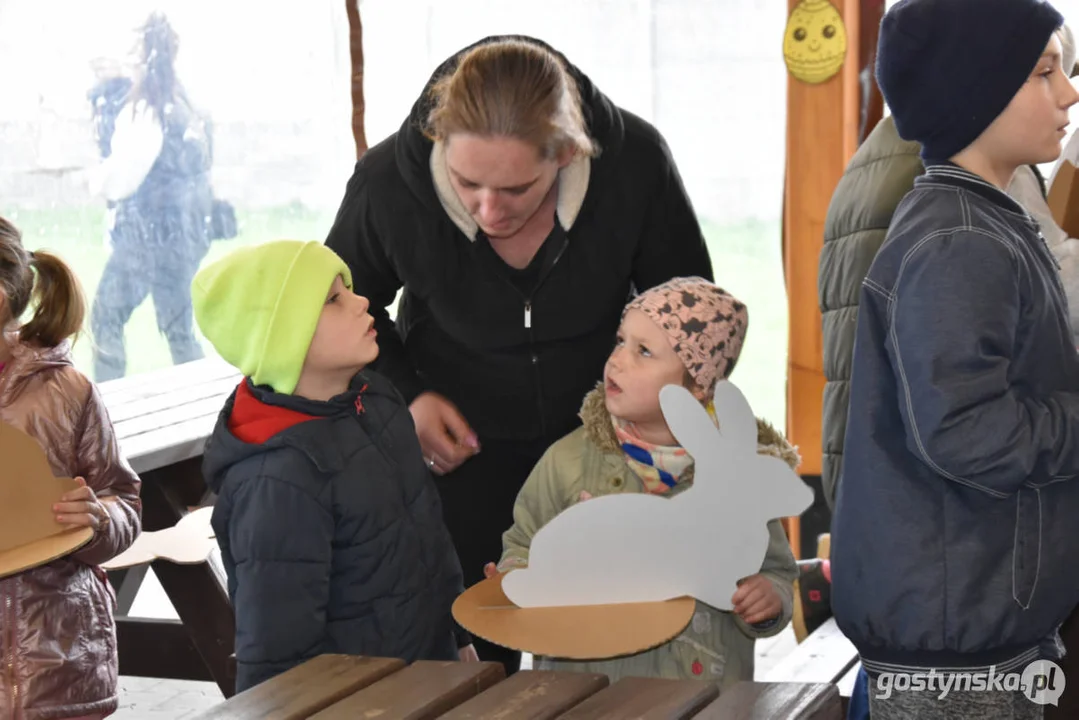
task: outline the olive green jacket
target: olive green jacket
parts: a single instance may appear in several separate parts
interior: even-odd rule
[[[799,571],[780,521],[769,521],[770,543],[760,572],[773,583],[782,600],[782,612],[776,620],[750,627],[733,613],[721,611],[699,602],[689,627],[679,636],[663,646],[634,655],[602,661],[572,662],[537,656],[534,667],[540,669],[604,673],[614,682],[623,677],[636,676],[711,680],[725,688],[739,681],[754,679],[754,639],[779,634],[791,620],[793,609],[793,583]],[[601,388],[587,395],[581,411],[582,426],[552,445],[533,470],[519,494],[514,509],[514,526],[503,535],[504,553],[497,568],[503,572],[527,565],[532,537],[562,511],[579,501],[582,490],[595,497],[612,493],[645,492],[643,483],[627,464],[606,409]],[[796,467],[799,460],[794,448],[771,426],[758,419],[759,452],[774,455]],[[691,485],[691,475],[670,491],[675,495]]]
[[[891,116],[883,118],[857,150],[834,191],[826,217],[818,278],[819,301],[823,317],[823,357],[826,382],[823,398],[822,425],[822,484],[827,505],[832,510],[841,469],[843,446],[848,413],[849,391],[859,296],[864,278],[885,238],[897,205],[913,187],[915,179],[924,173],[920,144],[901,140]]]

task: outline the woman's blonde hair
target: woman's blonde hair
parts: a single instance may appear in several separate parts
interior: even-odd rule
[[[544,159],[555,159],[568,149],[581,156],[592,157],[598,154],[598,147],[588,133],[582,110],[579,89],[559,58],[546,48],[524,41],[507,39],[478,46],[465,53],[454,70],[437,81],[429,92],[432,106],[424,132],[430,139],[444,141],[454,133],[518,138],[537,147]]]
[[[46,347],[56,347],[80,331],[85,317],[85,302],[79,281],[70,267],[57,256],[43,251],[29,252],[22,246],[21,233],[7,220],[0,216],[0,291],[5,301],[4,313],[0,318],[0,324],[20,319],[31,302],[36,308],[30,320],[19,328],[19,340]]]

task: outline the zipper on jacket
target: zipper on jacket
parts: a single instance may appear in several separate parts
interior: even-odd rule
[[[353,403],[354,415],[351,416],[359,425],[362,431],[366,433],[371,443],[390,467],[395,469],[400,465],[391,450],[385,445],[388,435],[382,434],[376,438],[365,425],[363,418],[367,412],[363,402],[363,394],[369,389],[369,384],[365,383],[359,390],[357,395]]]
[[[5,605],[4,620],[7,631],[5,661],[6,669],[10,682],[11,689],[12,707],[17,716],[22,714],[19,710],[20,705],[19,688],[15,673],[14,660],[15,655],[14,644],[14,628],[15,622],[12,616],[13,600],[12,596],[9,592],[5,597]]]
[[[564,239],[562,245],[551,264],[544,271],[533,288],[531,294],[526,296],[507,278],[501,273],[495,273],[521,297],[524,304],[524,327],[528,330],[530,358],[535,372],[535,381],[537,392],[537,409],[539,414],[541,434],[547,436],[547,420],[544,408],[544,401],[543,386],[539,370],[539,359],[536,350],[531,318],[532,314],[532,298],[538,291],[566,251],[569,244],[568,233]]]
[[[1053,253],[1046,239],[1040,230],[1036,230],[1044,252],[1043,255],[1050,261],[1052,268],[1055,268],[1056,272],[1051,271],[1054,278],[1056,288],[1059,292],[1065,308],[1069,306],[1067,297],[1067,293],[1062,283],[1061,274],[1062,267],[1059,261]]]
[[[366,412],[363,403],[363,394],[368,388],[368,384],[364,384],[360,389],[354,401],[354,407],[357,415],[362,415]]]

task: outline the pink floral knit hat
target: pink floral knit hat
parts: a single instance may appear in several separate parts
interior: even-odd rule
[[[748,312],[746,306],[731,295],[707,280],[697,277],[687,277],[674,279],[641,293],[626,306],[623,315],[633,308],[642,311],[658,326],[665,331],[673,348],[698,386],[705,390],[710,398],[717,380],[727,378],[733,370],[740,354],[748,326]]]

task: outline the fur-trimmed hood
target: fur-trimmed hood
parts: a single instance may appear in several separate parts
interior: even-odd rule
[[[603,383],[599,383],[585,398],[579,414],[588,438],[603,453],[621,454],[622,450],[616,437],[610,414],[605,405]],[[758,453],[770,455],[783,460],[794,470],[800,463],[800,457],[796,448],[789,443],[782,433],[765,420],[757,417],[758,437]],[[691,467],[684,478],[691,481],[693,469]]]

